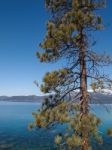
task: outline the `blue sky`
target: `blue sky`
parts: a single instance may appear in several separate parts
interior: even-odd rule
[[[39,62],[35,55],[36,51],[40,49],[38,45],[42,40],[44,38],[45,30],[46,29],[45,25],[47,21],[48,15],[44,5],[44,0],[0,0],[0,95],[30,95],[32,94],[39,95],[41,94],[38,88],[34,85],[33,81],[38,80],[41,84],[41,81],[45,72],[54,69],[58,68],[59,64],[43,64]],[[94,38],[97,40],[97,44],[95,47],[96,50],[101,52],[106,51],[110,54],[112,54],[112,4],[111,0],[107,0],[107,8],[101,11],[98,12],[103,16],[106,28],[104,31],[98,32],[94,34]],[[107,68],[106,71],[110,74],[112,74],[111,68]],[[60,66],[62,65],[64,64],[60,64]]]

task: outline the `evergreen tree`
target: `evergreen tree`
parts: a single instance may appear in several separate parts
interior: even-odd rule
[[[94,32],[94,31],[103,29],[102,19],[98,14],[97,16],[96,10],[100,9],[105,7],[105,0],[45,0],[46,7],[52,15],[47,24],[47,33],[44,40],[39,46],[44,50],[43,53],[37,51],[37,55],[41,62],[46,62],[46,63],[59,61],[57,60],[62,59],[66,60],[66,64],[65,68],[46,73],[41,86],[41,91],[45,93],[50,93],[50,96],[46,98],[42,105],[41,109],[37,113],[33,113],[35,120],[35,126],[42,127],[51,127],[57,124],[67,124],[67,133],[57,135],[55,138],[55,142],[61,150],[64,146],[65,150],[79,148],[82,150],[92,150],[90,138],[93,138],[102,144],[102,139],[98,133],[98,129],[97,128],[100,123],[100,119],[90,112],[89,102],[90,100],[90,96],[87,89],[88,85],[88,81],[93,80],[91,86],[95,92],[96,87],[98,86],[103,89],[103,83],[108,82],[108,78],[97,70],[105,64],[110,64],[110,58],[105,54],[100,55],[91,48],[95,43],[91,38],[90,33]]]

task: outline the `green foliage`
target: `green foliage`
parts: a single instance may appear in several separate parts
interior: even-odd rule
[[[48,62],[55,61],[60,57],[61,57],[64,55],[65,58],[67,55],[66,50],[64,50],[62,49],[66,49],[66,45],[70,46],[68,45],[75,43],[75,47],[80,47],[79,40],[80,36],[78,31],[82,28],[90,30],[98,30],[102,28],[102,21],[101,17],[96,15],[94,10],[95,10],[98,8],[103,6],[102,2],[100,1],[88,1],[84,0],[81,2],[77,0],[72,0],[74,1],[68,0],[46,0],[46,5],[51,12],[57,16],[56,19],[51,19],[53,20],[48,21],[47,26],[47,32],[46,36],[44,40],[40,45],[45,51],[46,52],[42,53],[37,52],[37,56],[39,57],[40,61],[44,62]],[[68,12],[67,10],[68,7]]]
[[[55,138],[55,143],[58,145],[63,143],[64,140],[67,146],[70,148],[76,147],[80,147],[82,144],[82,140],[80,135],[82,134],[84,129],[87,128],[88,128],[89,134],[89,136],[94,138],[98,143],[102,143],[102,140],[98,132],[97,126],[99,126],[101,122],[99,118],[98,118],[93,114],[89,113],[89,114],[82,118],[82,121],[80,118],[79,104],[73,104],[70,107],[68,102],[61,102],[61,103],[53,108],[50,108],[45,111],[43,109],[39,112],[41,113],[34,114],[35,118],[35,122],[34,125],[40,127],[48,127],[53,124],[58,122],[58,123],[62,124],[67,123],[68,125],[65,133],[61,135],[57,135]]]
[[[97,83],[91,83],[90,85],[93,91],[95,92],[97,88]]]
[[[57,145],[61,144],[62,140],[62,136],[58,135],[55,137],[55,142]]]
[[[105,85],[106,87],[107,89],[108,87],[108,85],[106,86],[105,83],[106,82],[100,79],[99,81],[99,78],[96,82],[92,82],[90,85],[93,91],[96,92],[96,90],[100,90],[98,89],[102,90],[105,89]],[[110,80],[109,83],[110,85]]]
[[[109,130],[108,128],[107,135],[112,136],[112,128],[110,128]]]
[[[31,122],[28,126],[29,131],[30,130],[34,128],[34,124],[32,123]]]
[[[56,91],[59,86],[64,83],[69,72],[69,70],[68,70],[64,68],[57,71],[54,71],[50,73],[49,72],[45,74],[43,81],[45,83],[41,85],[41,91],[45,93],[52,92],[52,91]]]
[[[51,127],[57,124],[67,124],[66,134],[60,135],[55,136],[55,143],[58,145],[62,144],[68,149],[80,148],[82,150],[92,150],[90,138],[94,138],[99,143],[102,143],[102,139],[98,133],[98,127],[101,121],[93,114],[89,113],[89,104],[87,89],[87,83],[81,84],[81,82],[89,78],[96,79],[91,85],[91,86],[94,91],[98,88],[104,89],[104,80],[100,76],[96,77],[97,73],[98,73],[96,68],[103,62],[108,62],[107,58],[103,60],[103,58],[93,51],[89,50],[90,44],[89,36],[88,35],[88,31],[92,31],[101,30],[103,27],[102,22],[102,18],[96,14],[96,9],[104,8],[104,1],[98,0],[92,1],[94,0],[46,0],[46,7],[52,15],[52,17],[47,23],[47,32],[45,37],[43,41],[39,46],[45,51],[41,52],[37,52],[37,56],[41,62],[52,62],[57,61],[62,58],[66,60],[67,64],[65,64],[67,67],[54,71],[46,73],[43,79],[43,83],[41,86],[41,91],[45,93],[51,93],[51,96],[46,98],[42,105],[41,109],[36,113],[32,113],[35,119],[34,126],[48,128],[46,127]],[[81,91],[76,95],[74,97],[74,91],[78,89]],[[82,85],[86,86],[82,88]],[[75,99],[77,99],[77,103]]]

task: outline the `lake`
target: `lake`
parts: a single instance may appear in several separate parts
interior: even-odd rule
[[[40,106],[40,104],[36,103],[8,102],[0,102],[0,150],[53,150],[55,149],[55,145],[53,144],[54,138],[55,133],[56,135],[57,129],[51,130],[53,131],[43,129],[37,130],[28,131],[28,124],[33,121],[32,112],[36,111]],[[94,144],[94,150],[112,150],[112,138],[107,136],[105,133],[107,128],[112,126],[112,105],[98,105],[94,104],[96,105],[91,105],[92,109],[92,111],[102,118],[103,122],[99,130],[101,133],[104,139],[104,143],[105,144],[101,145]],[[106,110],[107,108],[108,110],[108,111]]]

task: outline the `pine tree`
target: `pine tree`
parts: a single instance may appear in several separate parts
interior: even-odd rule
[[[37,51],[37,56],[41,62],[51,63],[49,62],[56,62],[60,59],[66,60],[66,64],[65,68],[46,73],[41,86],[41,91],[45,93],[50,93],[50,96],[46,98],[42,105],[41,109],[37,113],[33,113],[35,120],[35,126],[42,127],[52,127],[57,124],[67,124],[67,133],[60,134],[55,137],[55,143],[60,147],[64,147],[67,149],[74,149],[78,147],[82,150],[92,150],[90,138],[93,138],[102,144],[102,139],[98,133],[98,129],[97,128],[101,121],[94,114],[90,113],[89,100],[90,102],[90,96],[87,89],[89,80],[91,79],[95,81],[91,83],[91,87],[95,90],[98,86],[103,88],[103,83],[108,82],[108,78],[97,70],[105,64],[110,64],[110,59],[107,55],[103,54],[101,55],[91,49],[95,42],[96,41],[92,41],[90,34],[95,31],[103,29],[102,19],[98,14],[97,16],[96,10],[100,9],[105,7],[105,1],[103,0],[46,0],[46,7],[51,14],[51,18],[47,24],[47,32],[44,41],[39,46],[45,51],[42,53]]]

